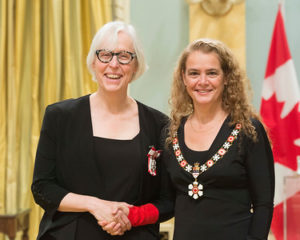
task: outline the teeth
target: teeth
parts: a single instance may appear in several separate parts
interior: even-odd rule
[[[112,74],[107,74],[106,76],[109,78],[116,79],[120,78],[120,75]]]
[[[209,91],[199,91],[197,92],[203,93],[207,93]]]

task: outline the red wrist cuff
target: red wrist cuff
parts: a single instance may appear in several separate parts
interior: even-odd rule
[[[128,219],[130,220],[132,226],[139,226],[156,223],[159,217],[159,212],[157,208],[152,204],[144,204],[146,205],[139,206],[135,206],[129,209]]]

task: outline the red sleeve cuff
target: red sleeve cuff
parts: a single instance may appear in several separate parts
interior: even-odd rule
[[[159,212],[157,208],[152,204],[146,204],[144,205],[131,207],[129,211],[128,218],[130,221],[132,226],[139,226],[156,223],[159,217]]]

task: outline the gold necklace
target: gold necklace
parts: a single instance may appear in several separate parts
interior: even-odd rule
[[[192,166],[185,160],[180,149],[179,145],[178,136],[177,132],[174,134],[172,143],[173,147],[174,153],[179,164],[183,169],[189,173],[194,177],[194,181],[193,183],[188,185],[188,195],[194,198],[195,199],[197,199],[203,195],[203,185],[198,183],[197,179],[199,175],[206,171],[210,168],[226,154],[232,145],[234,141],[237,137],[239,133],[241,128],[241,124],[237,123],[232,131],[230,135],[225,142],[217,152],[208,160],[203,164],[201,165],[197,162]]]

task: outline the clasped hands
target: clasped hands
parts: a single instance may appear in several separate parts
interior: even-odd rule
[[[129,208],[133,206],[124,202],[116,202],[112,201],[100,200],[99,203],[95,209],[91,212],[94,216],[96,219],[98,223],[102,228],[105,231],[111,235],[123,235],[125,231],[127,231],[131,229],[131,224],[127,216],[128,216],[129,212]]]

